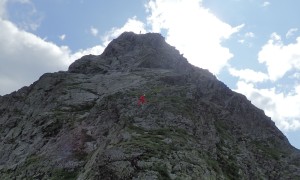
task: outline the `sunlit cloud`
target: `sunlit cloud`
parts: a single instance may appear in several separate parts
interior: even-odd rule
[[[229,49],[221,45],[224,39],[229,39],[231,35],[239,31],[244,27],[244,24],[234,27],[220,20],[207,9],[203,7],[200,0],[189,0],[191,1],[181,0],[174,1],[166,0],[160,0],[154,1],[152,0],[146,5],[149,15],[147,19],[152,28],[152,31],[156,32],[167,31],[167,36],[166,38],[167,42],[175,46],[188,59],[190,63],[202,68],[208,69],[213,73],[217,74],[226,66],[228,62],[233,56]]]
[[[300,37],[296,38],[296,43],[293,43],[285,45],[278,34],[274,33],[273,33],[267,43],[262,48],[258,55],[258,59],[260,63],[262,63],[266,65],[268,70],[268,74],[271,80],[275,81],[282,77],[289,71],[293,69],[300,69]]]

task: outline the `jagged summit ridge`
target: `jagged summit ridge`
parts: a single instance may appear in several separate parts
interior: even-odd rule
[[[104,57],[109,57],[113,56],[114,57],[123,56],[132,51],[134,51],[141,48],[149,48],[155,50],[157,50],[166,46],[165,40],[163,36],[161,34],[157,33],[137,34],[136,34],[132,32],[124,32],[116,39],[112,40],[104,51],[102,55]]]
[[[191,71],[195,71],[195,67],[189,64],[186,58],[184,58],[180,52],[173,47],[166,43],[164,38],[161,34],[155,33],[140,34],[136,34],[132,32],[124,32],[116,39],[110,42],[102,54],[98,56],[91,55],[85,56],[78,60],[69,67],[69,72],[84,73],[105,73],[111,70],[119,70],[124,71],[133,70],[139,68],[152,68],[169,69],[173,69],[179,72],[186,73]],[[207,70],[207,75],[212,76]]]

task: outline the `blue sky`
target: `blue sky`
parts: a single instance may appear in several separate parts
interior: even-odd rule
[[[300,18],[300,1],[290,0],[281,1],[275,0],[134,0],[126,1],[114,0],[0,0],[0,95],[8,94],[24,86],[28,86],[39,78],[43,73],[64,70],[75,60],[86,54],[101,54],[107,43],[125,31],[144,32],[161,32],[168,43],[174,46],[193,64],[202,68],[208,69],[233,90],[243,94],[255,105],[265,111],[266,115],[270,116],[277,126],[288,138],[293,145],[300,150]]]

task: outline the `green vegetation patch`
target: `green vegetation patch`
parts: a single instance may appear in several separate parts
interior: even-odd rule
[[[55,169],[53,173],[53,178],[52,176],[51,180],[57,180],[61,179],[66,180],[71,180],[76,179],[77,176],[79,171],[75,169],[76,170],[60,169]]]
[[[224,153],[220,153],[219,155],[218,153],[218,158],[219,166],[222,170],[225,176],[229,179],[241,179],[239,172],[239,165],[238,165],[236,157],[233,155],[228,155],[226,156],[222,154]],[[217,172],[221,170],[215,166],[212,167],[217,168]]]
[[[143,133],[145,134],[139,135],[141,136],[136,136],[130,141],[124,142],[120,144],[123,146],[130,149],[135,148],[136,148],[144,150],[146,153],[144,154],[146,159],[153,157],[164,157],[169,151],[170,153],[170,146],[161,140],[163,140],[163,137],[157,135],[149,134]]]
[[[165,164],[159,163],[155,163],[153,167],[152,166],[152,170],[156,171],[158,172],[160,176],[159,179],[164,180],[170,180],[171,178],[169,176],[168,169],[167,171],[167,166]]]
[[[144,158],[147,159],[153,157],[163,158],[169,155],[171,151],[178,150],[184,148],[186,148],[186,142],[187,136],[191,136],[183,129],[175,128],[164,128],[153,130],[146,130],[140,127],[136,127],[136,126],[131,125],[128,127],[128,131],[132,133],[134,132],[137,133],[130,141],[122,142],[123,143],[119,144],[127,149],[132,150],[132,148],[136,148],[141,149],[145,152],[144,154]],[[171,139],[171,142],[168,143],[164,141],[167,138]]]
[[[161,111],[166,111],[171,112],[175,114],[181,114],[188,117],[192,119],[196,116],[194,116],[194,112],[193,110],[195,102],[194,102],[186,97],[187,91],[185,87],[183,86],[173,86],[157,85],[159,86],[155,86],[147,92],[146,96],[148,104],[160,105]]]
[[[23,166],[22,167],[26,168],[31,167],[35,167],[40,166],[38,165],[44,162],[44,158],[38,155],[32,155],[28,157],[27,157],[25,161]]]
[[[214,124],[217,131],[221,139],[225,139],[232,140],[232,138],[228,131],[229,127],[221,120],[217,120],[213,122],[215,123]]]
[[[262,152],[265,157],[269,157],[270,158],[278,161],[282,155],[286,154],[285,153],[279,150],[275,147],[276,148],[268,147],[270,146],[266,143],[258,141],[254,141],[252,142],[254,146]]]
[[[218,173],[218,174],[222,174],[222,170],[219,165],[219,162],[218,161],[208,157],[209,156],[205,157],[205,160],[208,165],[212,168],[214,168],[212,169]]]

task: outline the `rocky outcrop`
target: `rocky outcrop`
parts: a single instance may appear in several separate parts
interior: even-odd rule
[[[255,107],[242,95],[232,91],[207,71],[193,66],[173,47],[167,44],[162,36],[154,33],[140,34],[126,32],[110,43],[100,56],[91,55],[85,56],[73,63],[66,72],[49,73],[44,75],[33,84],[9,95],[0,97],[0,179],[143,179],[300,179],[300,152],[291,146],[286,138],[276,127],[271,119],[265,115],[263,111]],[[138,96],[146,94],[147,103],[141,107],[137,105]]]

